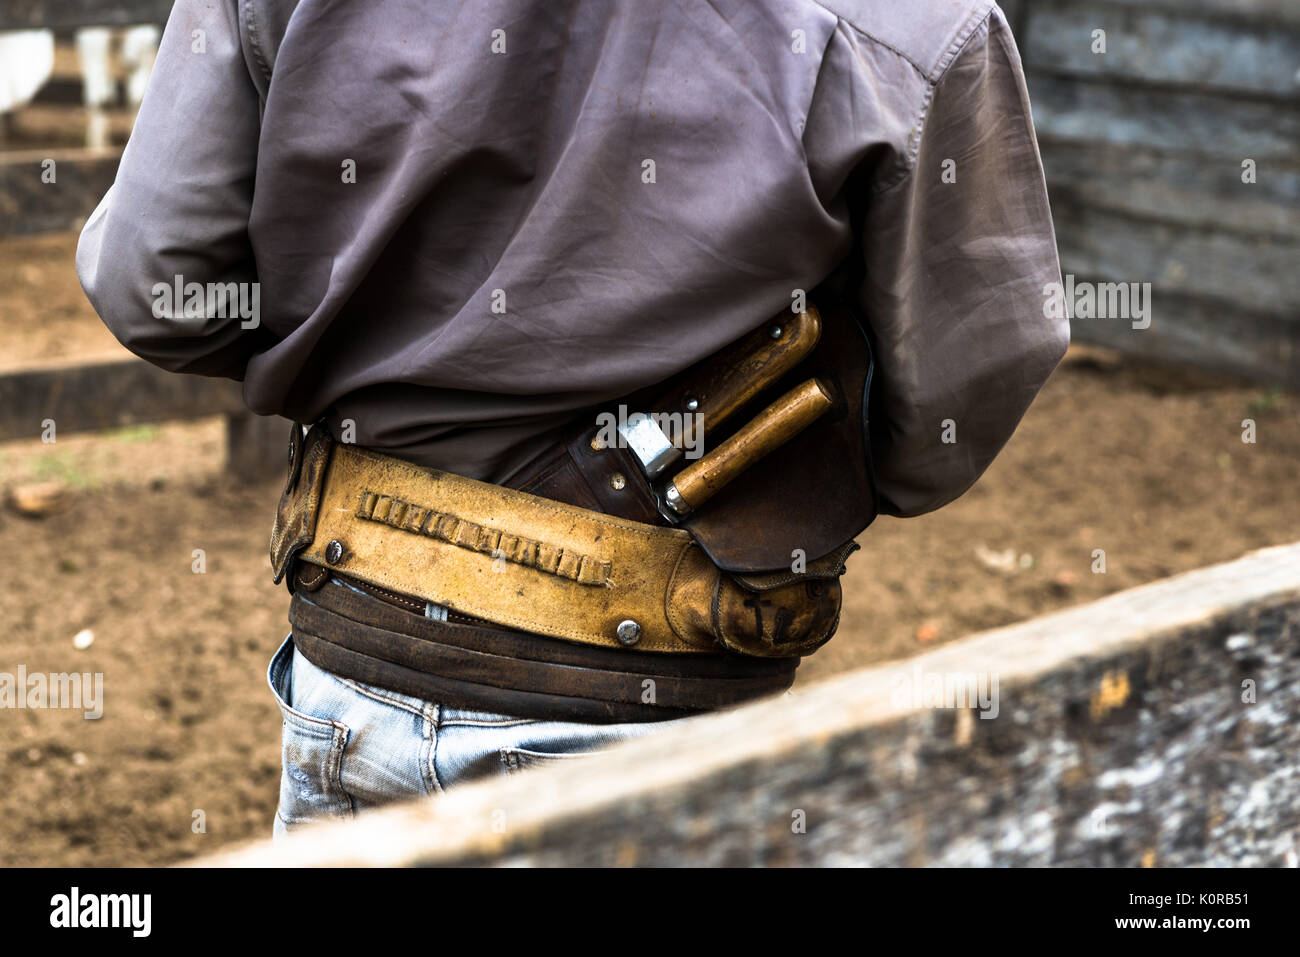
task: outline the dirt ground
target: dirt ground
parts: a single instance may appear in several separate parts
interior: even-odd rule
[[[269,657],[286,633],[287,592],[270,583],[265,547],[279,481],[244,487],[220,475],[223,435],[219,421],[0,445],[0,495],[25,482],[59,480],[70,490],[65,505],[41,520],[0,509],[0,672],[103,672],[104,716],[90,721],[70,711],[0,710],[0,864],[125,865],[168,863],[212,851],[233,841],[268,833],[277,796],[279,715],[263,678]],[[938,513],[910,520],[881,519],[864,533],[845,580],[846,608],[840,635],[801,667],[798,687],[850,668],[913,654],[927,647],[1300,537],[1300,502],[1295,479],[1300,462],[1300,400],[1297,396],[1125,363],[1111,356],[1076,350],[1053,378],[1000,458],[973,491]],[[0,367],[113,348],[79,293],[70,265],[75,236],[0,243]],[[1257,443],[1242,443],[1241,422],[1256,419]],[[1105,550],[1105,573],[1094,572],[1095,549]],[[73,637],[89,628],[90,646],[77,648]],[[199,548],[206,567],[194,570]]]

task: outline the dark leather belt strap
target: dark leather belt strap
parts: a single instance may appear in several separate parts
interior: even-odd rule
[[[731,654],[680,656],[582,646],[517,631],[427,618],[332,579],[325,581],[307,566],[289,611],[297,647],[309,660],[330,672],[449,706],[544,719],[602,722],[662,720],[738,704],[749,699],[781,692],[792,684],[798,659],[760,659]]]

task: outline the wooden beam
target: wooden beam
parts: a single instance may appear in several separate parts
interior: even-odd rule
[[[566,762],[290,835],[280,846],[260,842],[196,862],[201,866],[334,865],[885,865],[1261,866],[1285,863],[1300,821],[1300,724],[1292,720],[1300,701],[1300,549],[1299,542],[1120,593],[1096,602],[955,642],[910,660],[859,671],[731,712],[693,719],[614,748],[598,761]],[[947,707],[926,697],[933,681],[981,675],[997,679],[996,707]]]
[[[1225,22],[1244,21],[1262,21],[1282,25],[1300,24],[1300,8],[1291,0],[1091,0],[1098,9],[1106,7],[1133,8],[1145,11],[1161,11],[1181,15],[1203,16]],[[1072,4],[1075,0],[1025,0],[1027,6],[1036,11]]]
[[[1300,242],[1300,157],[1289,163],[1269,160],[1257,168],[1256,182],[1243,183],[1242,157],[1213,158],[1102,142],[1085,142],[1042,136],[1039,141],[1051,199],[1059,205],[1066,203],[1206,232],[1222,232]]]
[[[1188,184],[1135,185],[1132,192],[1102,172],[1095,183],[1080,179],[1050,187],[1062,272],[1080,290],[1106,283],[1142,289],[1146,319],[1087,317],[1073,310],[1072,336],[1079,341],[1108,346],[1159,361],[1193,366],[1270,386],[1300,388],[1300,275],[1293,266],[1300,258],[1300,232],[1293,212],[1280,212],[1281,220],[1266,231],[1271,211],[1253,202],[1252,186],[1242,186],[1241,215],[1220,223],[1187,221],[1196,213],[1179,214],[1169,205]],[[1226,194],[1219,194],[1220,208],[1233,205]],[[1141,180],[1140,164],[1132,166],[1134,180]],[[1113,192],[1103,189],[1108,180],[1117,184]]]
[[[1292,326],[1300,333],[1300,240],[1287,240],[1274,235],[1189,229],[1177,223],[1125,214],[1071,202],[1067,191],[1052,194],[1052,205],[1063,273],[1115,281],[1150,282],[1157,296],[1172,294],[1187,298],[1199,298],[1222,308],[1226,319],[1237,311],[1270,313],[1292,320]]]
[[[72,149],[62,148],[45,151],[18,151],[0,154],[0,237],[79,230],[113,183],[121,155],[121,149]]]
[[[1153,293],[1153,315],[1149,328],[1135,329],[1129,321],[1106,319],[1074,319],[1071,323],[1071,341],[1103,346],[1163,364],[1197,368],[1265,386],[1300,390],[1300,320],[1280,314],[1245,310],[1233,304],[1163,292]],[[1102,282],[1083,273],[1075,281]]]
[[[1061,141],[1095,143],[1104,142],[1123,147],[1137,147],[1196,156],[1221,156],[1238,160],[1253,158],[1262,168],[1266,163],[1293,166],[1300,137],[1300,111],[1224,93],[1206,93],[1193,90],[1155,89],[1110,80],[1060,76],[1032,69],[1026,76],[1038,137]]]
[[[32,103],[40,105],[51,105],[81,107],[84,103],[84,84],[79,76],[56,76],[46,82],[32,99]],[[115,99],[120,100],[122,82],[115,80]]]
[[[238,384],[228,380],[169,373],[134,357],[87,363],[61,363],[0,374],[0,441],[40,438],[45,420],[53,420],[58,435],[228,414],[247,414]]]
[[[1035,4],[1023,36],[1017,37],[1027,69],[1060,75],[1108,79],[1116,82],[1174,86],[1189,91],[1216,92],[1276,100],[1280,104],[1293,104],[1296,95],[1295,72],[1300,59],[1300,22],[1287,23],[1274,16],[1258,16],[1253,19],[1224,19],[1215,12],[1163,9],[1094,0],[1056,0]],[[1105,30],[1106,51],[1094,52],[1093,33]]]
[[[40,28],[59,30],[66,30],[90,26],[123,26],[166,22],[172,6],[171,0],[5,0],[0,6],[0,30],[14,30]]]
[[[226,472],[240,481],[254,482],[286,470],[290,433],[290,426],[287,420],[276,416],[260,416],[246,411],[241,414],[231,414],[226,419],[227,452]]]

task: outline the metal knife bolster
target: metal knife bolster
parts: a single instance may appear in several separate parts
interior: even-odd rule
[[[621,441],[636,457],[647,479],[653,483],[683,455],[682,451],[649,413],[632,413],[617,429]]]

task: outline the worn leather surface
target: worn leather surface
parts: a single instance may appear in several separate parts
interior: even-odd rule
[[[291,606],[290,619],[304,654],[328,670],[328,663],[343,658],[348,676],[452,706],[516,715],[579,720],[654,720],[724,707],[783,690],[792,683],[797,660],[764,661],[727,654],[687,656],[618,651],[544,639],[517,631],[429,619],[335,583],[313,591],[301,590]],[[649,701],[646,695],[648,685],[655,690]]]
[[[295,556],[312,541],[324,478],[332,446],[332,442],[321,426],[314,427],[305,438],[299,425],[293,422],[289,439],[289,459],[286,486],[279,502],[270,540],[270,556],[275,584],[284,579]],[[293,581],[290,577],[289,588],[293,591]]]
[[[620,702],[604,702],[593,699],[517,689],[498,688],[454,678],[358,652],[348,646],[302,630],[294,633],[295,646],[314,664],[331,673],[449,707],[546,720],[570,720],[602,723],[661,720],[687,716],[697,712],[674,708],[648,710]]]
[[[293,557],[508,628],[615,649],[627,647],[615,636],[622,621],[635,621],[641,630],[634,649],[647,652],[716,653],[722,648],[759,657],[794,657],[817,648],[834,633],[839,613],[838,583],[812,588],[804,580],[739,581],[719,571],[685,530],[640,523],[414,465],[370,451],[332,443],[317,429],[306,440],[301,470],[282,501],[273,538],[272,562],[281,577]],[[813,566],[814,576],[838,576],[842,559]]]
[[[562,446],[508,483],[510,487],[536,495],[617,516],[641,523],[668,526],[668,522],[659,514],[653,494],[645,480],[639,464],[630,450],[616,446],[594,450],[590,443],[599,430],[593,420],[584,428],[576,430]]]
[[[443,621],[425,616],[423,601],[418,611],[389,600],[387,594],[358,593],[356,580],[302,561],[296,572],[301,582],[314,577],[314,570],[320,569],[327,580],[333,578],[346,583],[346,587],[320,585],[301,589],[303,597],[330,612],[422,639],[507,657],[548,662],[583,669],[631,671],[654,677],[735,678],[769,678],[792,674],[796,661],[742,658],[719,649],[716,654],[670,655],[627,648],[612,649],[562,641],[539,642],[536,634],[491,625],[480,621]]]
[[[641,625],[640,650],[716,651],[709,635],[679,635],[668,625],[665,607],[668,585],[685,553],[694,547],[689,535],[681,530],[655,528],[438,471],[421,469],[398,459],[339,444],[331,457],[320,505],[315,541],[302,553],[306,560],[500,624],[559,638],[617,646],[616,629],[628,618]],[[330,542],[338,542],[338,555],[331,560]]]

